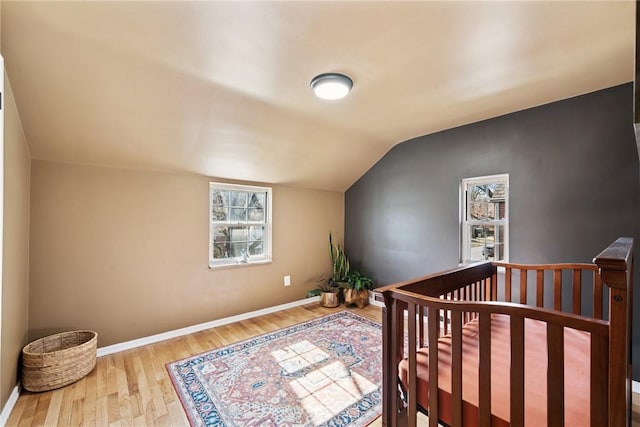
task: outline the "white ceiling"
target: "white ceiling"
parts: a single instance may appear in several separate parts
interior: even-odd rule
[[[345,2],[16,2],[3,0],[1,4],[1,45],[5,63],[33,158],[85,164],[151,170],[188,171],[215,177],[345,191],[394,145],[411,138],[631,81],[634,73],[635,2]],[[352,76],[355,88],[346,100],[328,102],[314,98],[308,83],[317,73],[342,72]]]

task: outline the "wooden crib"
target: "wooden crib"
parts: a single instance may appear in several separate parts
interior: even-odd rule
[[[376,299],[383,301],[383,426],[416,425],[418,410],[429,415],[429,425],[472,426],[629,426],[631,405],[631,369],[633,242],[632,238],[620,238],[598,255],[592,264],[553,264],[535,265],[483,262],[376,289]]]

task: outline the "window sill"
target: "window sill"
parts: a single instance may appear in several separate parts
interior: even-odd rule
[[[267,265],[272,263],[272,259],[265,259],[267,260],[251,261],[244,263],[237,263],[237,262],[226,264],[209,265],[209,271],[228,269],[233,269],[254,266],[260,266]]]

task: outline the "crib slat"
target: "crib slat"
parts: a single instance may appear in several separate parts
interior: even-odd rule
[[[404,350],[400,345],[400,337],[405,333],[399,330],[398,321],[398,309],[399,301],[391,298],[385,298],[385,307],[383,307],[383,318],[384,322],[383,335],[383,389],[398,390],[398,376],[395,368],[399,362],[398,352]],[[383,414],[382,421],[383,424],[390,427],[397,427],[397,405],[398,401],[395,391],[393,394],[389,393],[383,394],[382,405]]]
[[[548,420],[547,424],[549,427],[564,426],[564,331],[562,326],[554,325],[547,322],[547,343],[548,359],[547,382],[547,414]]]
[[[451,349],[452,382],[451,386],[452,394],[452,427],[461,427],[463,422],[462,417],[462,313],[453,311],[451,315],[452,346]]]
[[[416,335],[416,304],[410,303],[408,305],[408,380],[408,394],[407,398],[408,402],[408,426],[416,426],[417,418],[417,376]]]
[[[486,427],[490,427],[491,423],[491,315],[487,312],[481,312],[479,315],[479,364],[479,412],[480,426]]]
[[[544,270],[536,270],[536,304],[539,308],[544,306]]]
[[[472,287],[473,289],[473,301],[477,301],[480,299],[479,295],[480,291],[479,282],[475,281]],[[477,312],[472,314],[474,319],[478,317],[478,313]]]
[[[438,321],[432,321],[439,318],[439,310],[431,305],[428,309],[428,337],[429,351],[428,355],[429,371],[429,397],[428,399],[429,427],[438,427],[438,420],[439,416],[438,411],[438,353],[437,336],[439,329]]]
[[[497,298],[498,293],[497,288],[498,279],[497,272],[497,268],[495,268],[493,273],[491,277],[491,300],[493,301],[497,301],[498,297]]]
[[[422,323],[423,317],[422,318],[423,312],[423,308],[419,304],[416,308],[417,327],[416,336],[417,343],[417,347],[420,348],[424,347],[423,336],[423,321]]]
[[[419,314],[419,322],[418,326],[419,340],[419,347],[421,348],[425,347],[424,338],[424,319],[426,312],[426,308],[423,306],[419,306],[418,310]]]
[[[559,311],[562,309],[562,270],[557,268],[554,272],[554,310]]]
[[[465,286],[462,290],[462,300],[466,301],[467,300],[468,300],[467,288],[469,287]],[[463,322],[466,323],[469,321],[469,312],[464,312],[463,317]]]
[[[593,284],[594,282],[593,290],[594,294],[593,297],[593,302],[594,306],[593,310],[593,318],[602,320],[603,314],[603,290],[602,281],[600,275],[597,271],[593,271]]]
[[[394,357],[397,351],[398,341],[398,335],[394,333],[395,322],[394,322],[397,303],[395,300],[388,298],[384,307],[382,308],[383,312],[383,350],[382,354],[383,364],[383,389],[394,389],[390,387],[398,387],[398,376],[394,368],[393,363],[397,361]],[[382,420],[382,424],[392,427],[396,427],[397,423],[397,409],[395,396],[391,397],[388,395],[383,395],[382,404],[382,409],[383,413]]]
[[[573,313],[579,315],[581,314],[581,285],[582,279],[581,274],[581,270],[577,269],[573,269]]]
[[[508,302],[512,302],[512,270],[510,267],[506,267],[508,268],[505,268],[505,301]]]
[[[527,271],[525,270],[520,269],[520,303],[522,304],[526,304],[527,302]]]
[[[428,336],[427,338],[427,334],[428,332],[426,326],[425,328],[425,323],[427,320],[429,313],[427,313],[427,307],[423,306],[420,306],[420,312],[422,315],[420,325],[420,347],[426,347],[426,343],[430,342]]]
[[[471,284],[471,290],[470,288],[471,296],[471,301],[476,301],[476,288],[477,283],[475,282]]]
[[[524,427],[524,378],[525,374],[524,369],[524,318],[519,316],[511,316],[510,321],[511,357],[510,380],[510,419],[512,427]]]
[[[592,427],[605,426],[608,420],[607,389],[603,384],[607,384],[608,352],[608,341],[606,337],[598,335],[591,334],[591,382],[590,386],[591,394],[590,400],[591,404],[591,411],[590,420]]]
[[[449,332],[449,311],[447,310],[443,310],[443,320],[444,326],[443,324],[444,330],[444,335],[447,335]]]

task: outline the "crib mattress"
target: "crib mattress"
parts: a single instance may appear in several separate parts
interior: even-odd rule
[[[565,426],[590,426],[590,334],[565,327],[564,334],[565,416]],[[547,368],[546,323],[530,319],[525,319],[525,426],[543,426],[547,424]],[[492,377],[491,392],[492,426],[508,426],[510,409],[510,326],[509,317],[505,315],[493,314],[491,320],[491,371]],[[462,364],[463,368],[463,426],[478,426],[478,319],[463,326]],[[452,421],[451,414],[451,335],[446,335],[438,339],[439,380],[439,419],[450,425]],[[417,351],[418,403],[424,408],[428,408],[428,349],[424,348]],[[399,375],[403,385],[407,387],[408,360],[403,360],[399,366]]]

